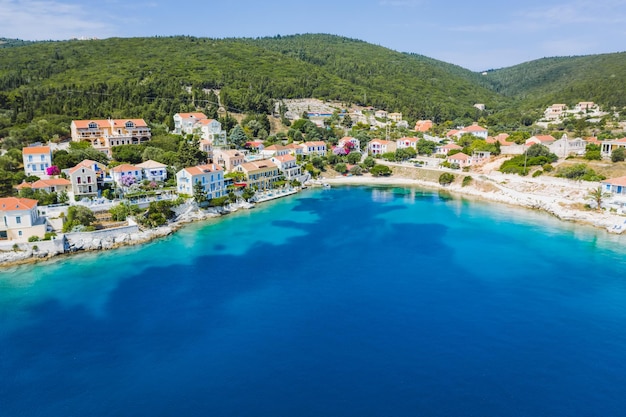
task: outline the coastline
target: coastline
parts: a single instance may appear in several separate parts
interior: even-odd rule
[[[553,178],[534,179],[504,174],[482,174],[470,173],[456,174],[460,177],[472,174],[472,182],[464,187],[458,177],[451,185],[443,186],[433,179],[443,171],[391,166],[394,175],[387,177],[374,177],[368,174],[360,176],[337,176],[323,179],[322,182],[331,185],[388,186],[414,186],[436,190],[444,190],[454,194],[486,201],[548,212],[560,220],[580,223],[604,229],[609,233],[620,234],[626,229],[626,217],[612,213],[578,209],[575,207],[583,207],[588,192],[596,184],[584,185],[570,181],[563,181]],[[31,250],[0,253],[0,270],[10,267],[41,262],[61,256],[69,256],[76,253],[116,249],[122,247],[144,244],[171,234],[188,224],[224,216],[242,209],[249,209],[255,206],[246,203],[219,210],[188,209],[179,215],[178,219],[164,226],[147,230],[139,230],[134,233],[121,233],[109,239],[88,238],[78,243],[73,243],[71,249],[66,251],[45,253]],[[268,198],[259,198],[257,204],[297,193],[296,191],[281,193],[274,193]],[[423,174],[423,178],[416,178],[415,174]]]
[[[547,212],[560,220],[575,222],[603,229],[612,234],[622,234],[626,229],[626,216],[604,211],[587,210],[583,209],[588,202],[587,195],[590,190],[597,187],[597,183],[582,184],[574,181],[546,177],[539,179],[522,177],[512,174],[502,174],[458,173],[457,176],[473,176],[470,185],[463,186],[458,178],[451,185],[443,186],[436,181],[420,178],[410,178],[405,175],[396,176],[397,167],[392,166],[395,175],[387,177],[372,177],[371,175],[325,178],[324,181],[330,185],[403,186],[417,186],[437,190],[444,190],[456,195],[519,207]],[[439,176],[443,171],[437,170],[424,170]]]

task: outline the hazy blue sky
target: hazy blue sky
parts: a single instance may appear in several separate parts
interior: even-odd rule
[[[355,38],[403,52],[414,52],[477,71],[508,66],[543,57],[619,52],[626,50],[626,0],[530,0],[514,2],[490,0],[477,1],[413,0],[308,1],[196,0],[179,1],[163,0],[133,1],[107,0],[0,0],[0,37],[18,38],[31,40],[66,39],[77,37],[125,37],[167,35],[191,35],[201,37],[253,37],[307,33],[328,33]]]

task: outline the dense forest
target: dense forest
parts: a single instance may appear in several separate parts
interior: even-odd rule
[[[253,39],[247,38],[217,39],[188,37],[116,38],[101,40],[83,40],[32,42],[2,39],[0,51],[0,137],[8,137],[9,129],[43,119],[61,134],[71,119],[141,117],[153,125],[171,127],[174,113],[198,108],[215,116],[219,102],[228,111],[240,113],[269,114],[277,100],[288,98],[319,98],[372,106],[403,113],[410,122],[425,117],[436,122],[485,119],[489,124],[511,129],[534,120],[546,106],[556,102],[594,101],[605,107],[625,107],[626,53],[578,57],[548,58],[489,72],[484,75],[450,64],[419,55],[402,53],[361,41],[332,35],[296,35]],[[472,106],[476,103],[485,103],[487,110],[482,113]],[[219,90],[219,100],[213,91]]]

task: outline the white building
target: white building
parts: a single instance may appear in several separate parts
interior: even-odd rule
[[[150,181],[161,182],[167,180],[167,165],[152,160],[148,160],[140,164],[137,164],[136,167],[141,168],[142,172],[143,179]]]
[[[302,174],[301,167],[297,164],[296,159],[297,158],[290,154],[283,154],[285,155],[275,156],[270,159],[277,166],[279,170],[287,180],[291,180],[296,179]]]
[[[211,141],[213,146],[221,146],[226,144],[226,132],[223,130],[219,121],[213,119],[209,119],[204,113],[198,112],[191,113],[178,113],[173,116],[174,122],[174,134],[197,134],[204,140]]]
[[[312,141],[308,142],[300,143],[300,146],[303,150],[303,155],[325,156],[327,151],[326,143],[322,141]]]
[[[224,172],[222,166],[215,164],[207,164],[184,168],[176,173],[177,191],[180,194],[193,195],[195,190],[194,187],[197,183],[201,184],[204,191],[209,199],[221,197],[227,193],[224,183]]]
[[[111,175],[114,182],[119,186],[124,186],[132,184],[141,182],[143,178],[143,169],[137,166],[128,164],[123,164],[115,167],[111,169]],[[132,180],[126,180],[126,178],[132,178]],[[125,181],[133,181],[130,184]]]
[[[28,176],[32,175],[40,177],[40,178],[45,176],[47,179],[46,169],[52,165],[52,154],[50,146],[31,146],[23,148],[22,152],[23,156],[23,162],[25,174]]]
[[[8,197],[0,198],[0,240],[9,240],[19,242],[27,242],[31,236],[44,237],[46,232],[46,223],[45,218],[39,216],[37,209],[37,200],[24,198]]]

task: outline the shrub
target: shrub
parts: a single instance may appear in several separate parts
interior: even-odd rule
[[[617,162],[624,161],[626,158],[626,149],[620,147],[616,149],[611,153],[611,158],[612,162]]]
[[[337,163],[335,166],[335,171],[339,172],[337,173],[343,174],[347,172],[347,167],[345,163]]]
[[[32,250],[34,251],[38,251],[39,249],[40,248],[36,245],[33,245]]]
[[[387,166],[378,164],[371,168],[370,173],[374,176],[388,176],[392,174],[391,169]]]
[[[453,174],[449,173],[442,173],[439,178],[439,182],[442,186],[446,186],[450,184],[455,180],[455,176]]]
[[[571,166],[559,168],[557,172],[556,176],[575,180],[596,181],[601,181],[607,177],[597,174],[594,170],[590,168],[585,164],[576,164]]]
[[[545,172],[552,172],[554,168],[551,164],[544,164],[542,167]]]
[[[36,242],[40,240],[41,239],[37,236],[32,236],[28,238],[28,242]]]
[[[532,176],[533,177],[537,177],[543,174],[543,171],[542,170],[538,170],[534,172]]]
[[[471,176],[465,176],[462,181],[462,187],[464,187],[470,185],[472,183],[473,179]]]
[[[44,236],[43,240],[50,240],[54,237],[56,237],[56,233],[54,232],[46,232]]]

